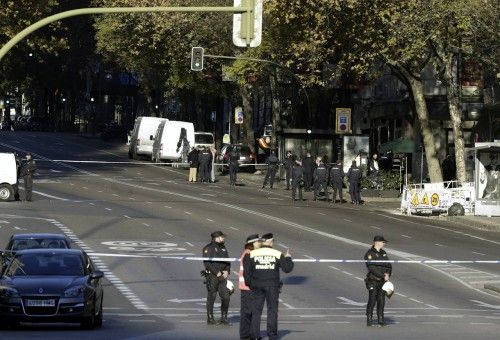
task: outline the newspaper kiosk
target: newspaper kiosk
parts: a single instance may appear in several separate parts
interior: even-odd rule
[[[475,192],[476,196],[475,207],[475,215],[480,216],[500,216],[500,143],[496,142],[497,143],[476,143],[475,150],[475,172],[474,176],[475,182]]]

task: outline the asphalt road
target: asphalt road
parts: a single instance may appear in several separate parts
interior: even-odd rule
[[[0,203],[0,241],[6,243],[10,234],[22,232],[63,232],[78,246],[87,251],[105,273],[104,324],[100,330],[84,331],[73,325],[23,325],[20,329],[0,331],[0,339],[66,339],[70,336],[78,339],[238,339],[239,291],[232,296],[230,312],[231,327],[207,326],[204,306],[205,290],[199,273],[202,266],[201,262],[164,258],[171,256],[199,256],[212,231],[220,229],[228,235],[226,242],[230,256],[239,257],[247,234],[274,232],[278,250],[290,249],[295,259],[361,259],[375,234],[383,234],[390,242],[386,251],[394,260],[500,260],[500,234],[446,223],[390,214],[382,203],[369,203],[363,206],[333,206],[324,202],[312,202],[311,195],[306,194],[307,201],[292,203],[288,193],[280,185],[272,191],[259,189],[259,184],[243,179],[235,189],[229,188],[227,176],[219,177],[216,184],[187,183],[187,171],[148,164],[126,164],[126,147],[72,135],[23,132],[1,132],[0,151],[31,151],[38,160],[39,170],[35,179],[35,201]],[[500,332],[500,296],[482,288],[485,282],[500,282],[500,264],[395,264],[393,280],[397,293],[387,302],[386,315],[390,326],[366,328],[364,311],[367,294],[363,281],[366,271],[363,263],[326,263],[317,262],[297,262],[293,273],[283,276],[285,284],[281,298],[279,317],[280,335],[285,339],[443,339],[497,339]],[[98,161],[103,163],[67,162],[63,160]],[[238,271],[238,264],[234,262],[232,270]],[[237,283],[235,272],[230,277]]]

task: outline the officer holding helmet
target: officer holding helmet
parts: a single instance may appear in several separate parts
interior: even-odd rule
[[[366,313],[367,317],[367,325],[368,327],[372,326],[373,316],[373,311],[376,304],[377,306],[377,319],[379,326],[386,326],[384,317],[385,297],[385,292],[382,288],[389,279],[392,273],[392,264],[385,262],[370,262],[373,261],[384,261],[389,260],[386,253],[383,249],[387,241],[383,236],[375,236],[374,238],[372,247],[367,251],[364,257],[368,271],[365,281],[369,294],[369,296]]]
[[[225,325],[229,325],[228,317],[227,319],[231,291],[227,287],[227,278],[230,272],[230,262],[223,262],[215,261],[208,259],[210,260],[204,261],[205,270],[203,275],[205,276],[207,289],[207,324],[212,325],[216,324],[213,311],[216,297],[218,292],[221,299],[221,318],[219,323]],[[211,234],[212,241],[203,248],[203,257],[210,258],[228,258],[228,253],[224,243],[225,241],[225,235],[220,231],[216,231]]]

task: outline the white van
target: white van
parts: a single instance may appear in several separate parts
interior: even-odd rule
[[[0,201],[9,201],[13,199],[15,194],[14,187],[17,183],[17,169],[15,155],[12,153],[0,153]]]
[[[154,162],[167,161],[177,161],[182,159],[183,153],[183,146],[184,148],[183,140],[187,140],[187,151],[189,152],[194,145],[195,142],[194,127],[193,123],[180,121],[172,121],[168,120],[163,122],[159,126],[154,139],[153,150],[151,158]]]
[[[151,156],[153,147],[154,137],[160,123],[168,120],[164,118],[152,117],[138,117],[135,122],[134,129],[133,129],[130,137],[129,154],[129,158],[136,159],[138,155],[142,155]]]
[[[214,137],[213,133],[209,132],[195,132],[195,141],[194,146],[197,148],[214,148],[215,146]]]

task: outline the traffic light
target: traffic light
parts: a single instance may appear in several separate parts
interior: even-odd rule
[[[192,48],[191,61],[191,70],[194,71],[202,71],[204,67],[204,48],[200,47],[194,47]]]

